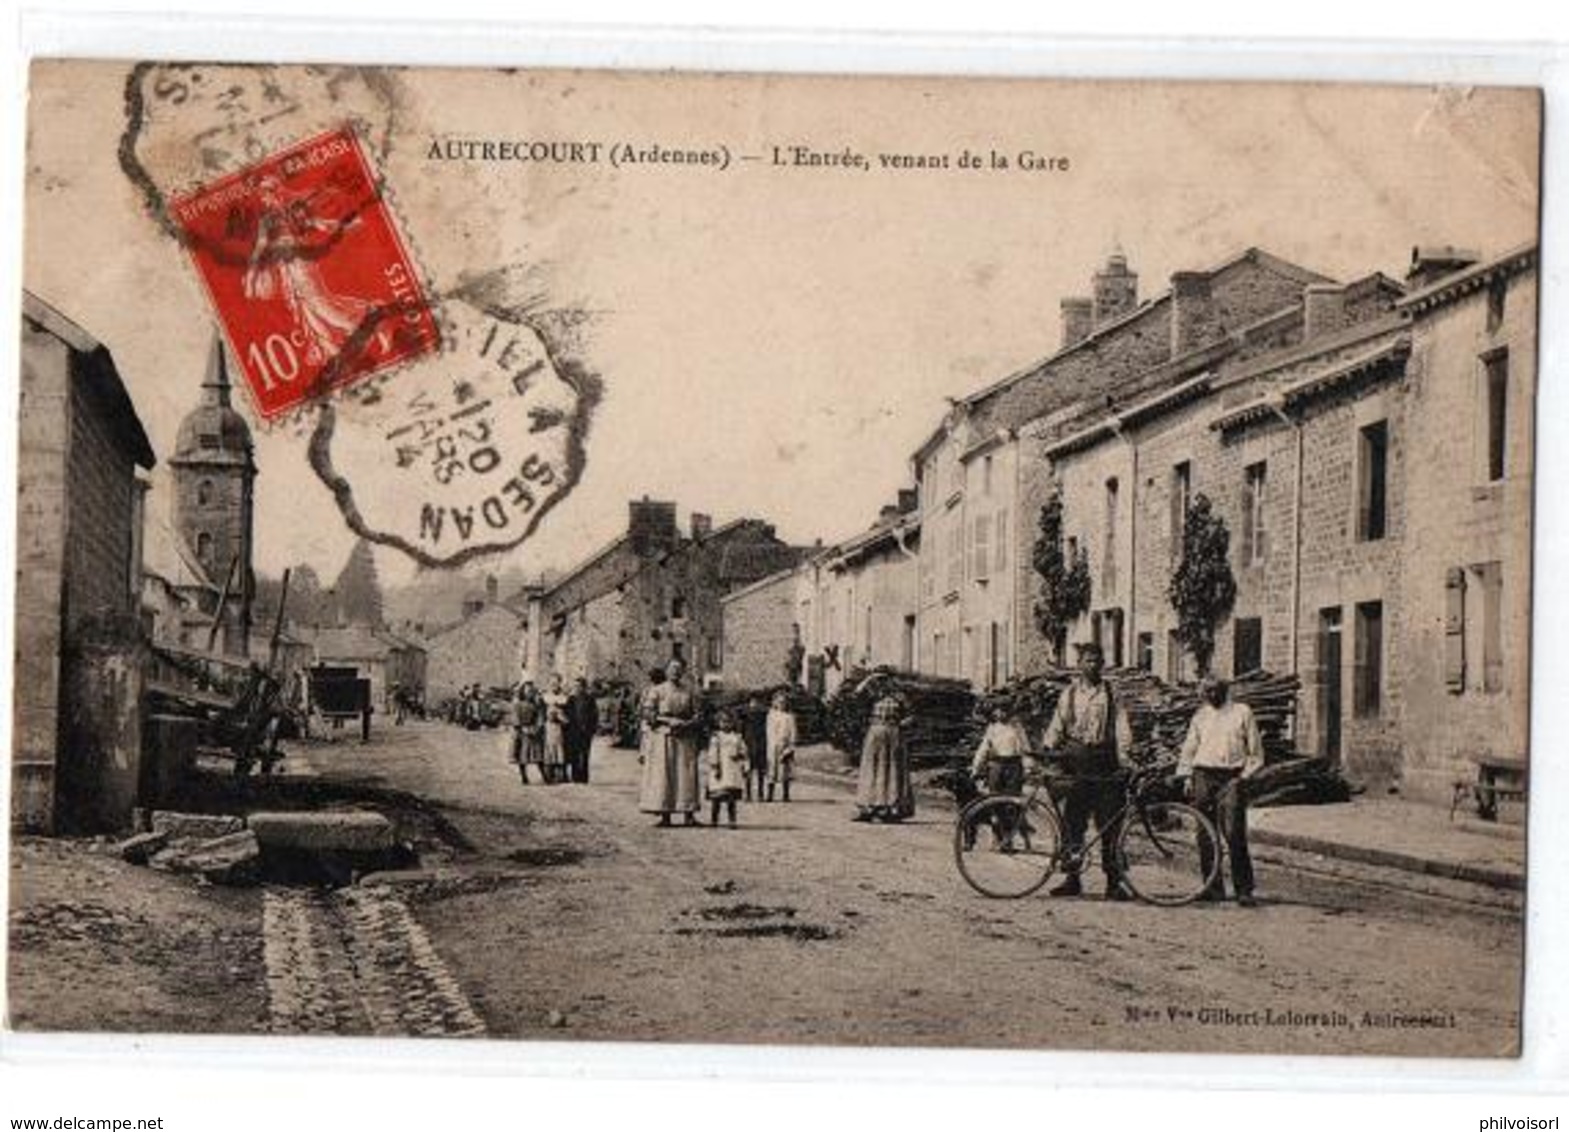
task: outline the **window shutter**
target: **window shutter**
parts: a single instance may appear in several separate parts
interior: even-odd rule
[[[1245,474],[1244,495],[1242,513],[1242,565],[1251,566],[1257,557],[1255,546],[1256,531],[1255,526],[1255,495],[1257,488],[1250,467]]]
[[[1444,657],[1445,679],[1448,690],[1457,695],[1464,691],[1466,675],[1465,638],[1465,596],[1466,580],[1464,568],[1455,567],[1447,570],[1445,582],[1445,624]]]
[[[996,571],[1001,574],[1009,569],[1007,540],[1008,532],[1008,514],[1007,510],[1000,510],[996,516],[995,549],[994,567]]]
[[[989,576],[990,558],[990,517],[986,515],[977,515],[973,525],[973,560],[972,575],[975,580],[985,580]]]

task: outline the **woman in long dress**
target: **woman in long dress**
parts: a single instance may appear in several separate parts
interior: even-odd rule
[[[789,803],[797,737],[796,719],[789,709],[789,698],[787,692],[779,691],[774,696],[766,718],[766,763],[768,770],[767,800],[773,802],[776,788],[782,789],[782,800]]]
[[[660,824],[667,825],[671,799],[669,789],[672,779],[666,772],[664,750],[655,728],[658,715],[658,691],[665,679],[663,670],[656,668],[649,670],[649,682],[636,703],[639,722],[639,761],[641,768],[639,807],[641,812],[665,815]]]
[[[552,677],[550,688],[542,697],[544,709],[543,752],[544,771],[547,782],[554,783],[564,781],[567,764],[566,734],[568,696],[564,688],[561,676],[557,674]]]
[[[514,760],[519,767],[522,784],[528,784],[528,769],[531,765],[539,767],[542,781],[545,777],[542,747],[542,710],[537,691],[531,682],[525,680],[513,702]]]
[[[907,757],[901,731],[902,704],[895,696],[885,696],[874,705],[871,722],[863,746],[855,820],[897,822],[914,815],[915,805]]]
[[[698,825],[696,814],[701,804],[698,734],[699,716],[697,699],[684,683],[685,665],[679,660],[672,660],[667,669],[667,678],[654,693],[653,747],[646,756],[661,775],[663,782],[650,783],[649,767],[645,764],[643,811],[660,814],[659,826],[670,826],[673,814],[683,814],[686,826]]]

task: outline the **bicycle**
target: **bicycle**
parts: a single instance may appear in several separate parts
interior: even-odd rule
[[[1076,875],[1108,833],[1099,827],[1071,857],[1062,843],[1063,818],[1052,785],[1067,785],[1086,778],[1036,773],[1027,782],[1027,792],[1017,795],[992,794],[973,801],[961,810],[955,827],[954,854],[960,874],[979,894],[996,899],[1018,899],[1038,891],[1060,869]],[[1167,797],[1163,787],[1172,764],[1162,764],[1115,776],[1123,785],[1123,803],[1111,825],[1114,861],[1124,885],[1136,898],[1161,907],[1188,904],[1213,888],[1220,876],[1222,844],[1213,822],[1193,805]]]

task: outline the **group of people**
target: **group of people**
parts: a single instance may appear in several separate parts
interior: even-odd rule
[[[590,752],[599,727],[599,711],[597,701],[582,678],[575,679],[571,693],[566,692],[561,675],[554,675],[546,691],[540,692],[532,680],[525,680],[519,687],[511,706],[510,758],[517,765],[523,784],[529,784],[529,768],[536,768],[543,784],[588,783],[590,776]]]
[[[744,711],[726,707],[716,714],[712,731],[707,735],[699,698],[686,684],[685,664],[677,658],[664,670],[653,670],[640,702],[641,733],[639,809],[657,817],[657,826],[668,829],[679,815],[686,826],[696,826],[705,797],[709,805],[711,826],[719,826],[722,812],[734,829],[741,799],[789,802],[797,739],[796,722],[785,693],[777,693],[767,708],[754,696]]]
[[[1091,821],[1100,835],[1100,861],[1107,900],[1129,899],[1118,872],[1115,849],[1115,823],[1123,808],[1125,773],[1130,761],[1132,731],[1126,711],[1103,676],[1103,653],[1097,644],[1079,645],[1079,672],[1060,697],[1041,744],[1055,758],[1054,790],[1062,815],[1066,877],[1049,892],[1056,897],[1078,897],[1084,892],[1078,865]],[[1201,683],[1202,704],[1189,725],[1174,774],[1186,797],[1215,823],[1227,849],[1233,888],[1239,906],[1255,907],[1254,877],[1246,831],[1247,782],[1264,766],[1262,742],[1251,708],[1230,698],[1228,682],[1210,674]],[[991,793],[1020,794],[1033,751],[1022,726],[1000,709],[995,711],[972,760],[971,772]],[[1224,900],[1223,882],[1219,878],[1204,895],[1205,900]],[[1207,874],[1213,866],[1214,847],[1204,843],[1202,866]]]

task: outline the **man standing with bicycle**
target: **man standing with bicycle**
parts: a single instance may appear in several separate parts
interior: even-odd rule
[[[1247,839],[1246,796],[1247,783],[1264,765],[1262,741],[1250,706],[1231,700],[1226,680],[1208,674],[1201,683],[1202,703],[1191,722],[1178,760],[1177,778],[1190,781],[1186,789],[1195,807],[1214,821],[1226,845],[1236,902],[1243,907],[1255,907],[1254,876]],[[1215,849],[1207,841],[1201,843],[1202,864],[1206,877],[1211,871]],[[1217,873],[1214,885],[1201,899],[1224,900],[1224,886]]]
[[[1064,881],[1050,890],[1051,896],[1078,897],[1083,891],[1079,870],[1085,838],[1092,816],[1101,842],[1101,866],[1106,878],[1106,899],[1128,900],[1115,864],[1115,820],[1123,805],[1122,770],[1129,756],[1133,736],[1127,715],[1102,675],[1104,659],[1100,645],[1089,643],[1078,645],[1079,673],[1060,697],[1042,743],[1059,764],[1061,812],[1063,817],[1065,861],[1068,871]]]

